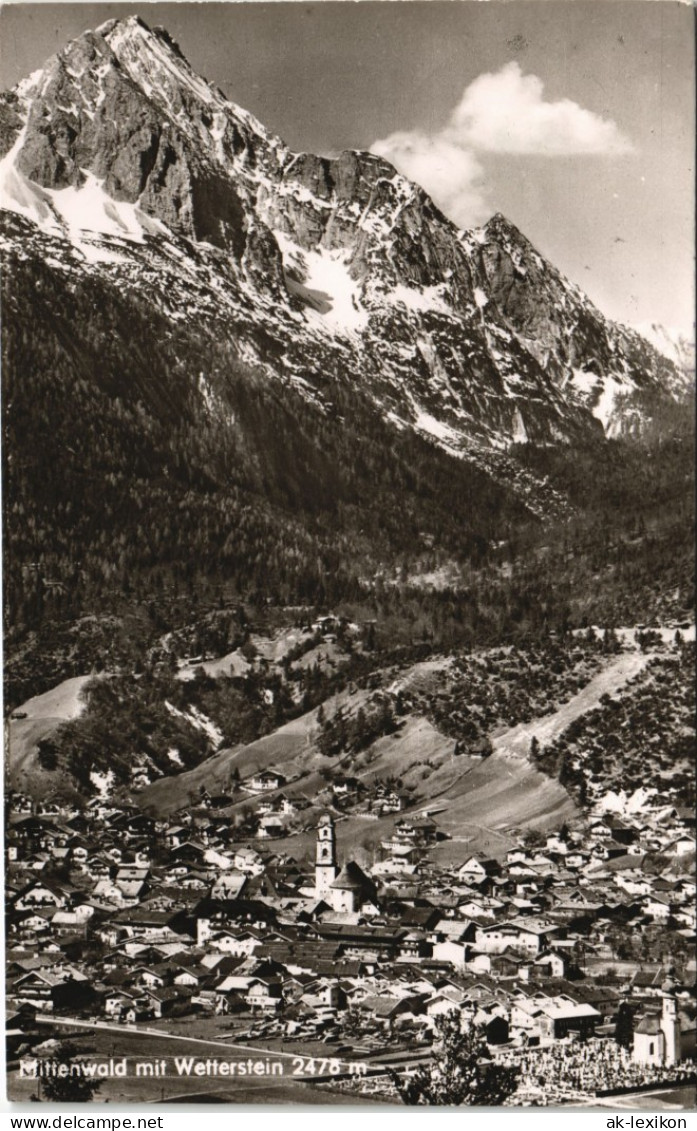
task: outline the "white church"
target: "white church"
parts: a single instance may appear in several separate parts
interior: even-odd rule
[[[648,1013],[636,1025],[633,1037],[633,1060],[641,1064],[663,1066],[671,1066],[680,1062],[683,1056],[680,1019],[678,1013],[674,984],[668,980],[663,986],[661,992],[661,1013]]]
[[[324,901],[333,910],[339,913],[356,914],[365,903],[374,903],[376,896],[376,888],[373,882],[354,861],[348,861],[340,870],[337,863],[335,829],[334,821],[330,814],[325,814],[319,820],[317,834],[314,895],[317,900]]]

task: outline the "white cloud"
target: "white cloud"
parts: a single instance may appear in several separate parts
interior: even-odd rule
[[[494,74],[482,74],[467,87],[446,128],[460,143],[489,152],[546,155],[619,154],[631,152],[632,146],[615,124],[567,99],[548,103],[543,98],[544,85],[536,75],[523,75],[518,62],[511,62]]]
[[[432,137],[417,131],[412,132],[400,131],[381,141],[375,142],[371,148],[373,152],[389,161],[403,174],[426,189],[445,214],[463,227],[476,225],[486,220],[491,211],[486,202],[483,185],[484,170],[474,153],[446,135],[445,131]]]
[[[568,99],[553,102],[545,101],[543,82],[535,75],[523,75],[518,62],[510,62],[495,73],[483,73],[469,85],[444,128],[432,136],[419,131],[400,131],[373,143],[371,150],[392,162],[402,173],[423,186],[450,217],[465,228],[479,223],[489,214],[483,182],[484,171],[476,153],[549,156],[594,155],[619,155],[631,152],[633,147],[613,121],[605,119]]]

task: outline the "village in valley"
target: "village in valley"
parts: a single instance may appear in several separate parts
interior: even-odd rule
[[[128,799],[100,787],[85,803],[32,798],[15,788],[7,791],[7,1022],[10,1093],[19,1100],[36,1093],[36,1081],[23,1075],[22,1065],[51,1057],[67,1034],[81,1057],[137,1056],[159,1039],[201,1042],[197,1054],[226,1059],[248,1048],[304,1065],[303,1081],[336,1103],[352,1095],[395,1103],[394,1078],[430,1062],[441,1016],[456,1012],[464,1027],[480,1026],[493,1061],[520,1069],[513,1106],[602,1102],[602,1098],[695,1083],[695,814],[680,788],[647,774],[647,784],[629,793],[596,785],[564,820],[538,822],[489,841],[457,837],[442,799],[424,800],[393,778],[334,771],[311,798],[280,759],[229,775],[227,792],[212,777],[169,814],[142,804],[139,782]],[[132,1098],[128,1079],[104,1081],[96,1098]],[[206,1082],[227,1100],[235,1099],[235,1083]],[[484,766],[492,752],[481,742],[471,756]],[[378,829],[371,840],[356,839],[356,827]]]
[[[696,746],[694,480],[694,14],[687,3],[195,3],[131,6],[3,3],[0,108],[0,188],[6,1089],[10,1104],[207,1104],[446,1108],[664,1111],[659,1127],[686,1127],[674,1114],[697,1108]],[[49,1111],[29,1126],[68,1126]]]

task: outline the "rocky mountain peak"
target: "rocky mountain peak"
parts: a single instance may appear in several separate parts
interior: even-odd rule
[[[152,276],[153,258],[166,244],[173,247],[167,266],[167,318],[176,293],[183,294],[177,320],[200,316],[192,299],[197,287],[216,296],[216,318],[232,318],[241,352],[257,360],[272,378],[291,379],[312,399],[321,398],[322,371],[361,384],[378,409],[399,427],[415,428],[452,453],[469,456],[482,445],[500,449],[514,440],[571,438],[579,432],[621,427],[615,401],[670,385],[670,364],[645,342],[608,322],[579,289],[568,282],[500,212],[479,230],[461,233],[439,210],[425,191],[374,154],[348,150],[333,158],[296,152],[194,71],[169,34],[133,15],[82,34],[0,101],[0,151],[4,206],[67,247],[64,258],[84,257],[84,270],[139,285]],[[184,261],[176,241],[187,241]]]
[[[508,240],[523,247],[531,247],[531,244],[518,227],[500,211],[493,214],[483,227],[483,231],[491,240]]]

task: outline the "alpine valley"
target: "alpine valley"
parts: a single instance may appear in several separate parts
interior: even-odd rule
[[[692,601],[692,362],[688,345],[654,326],[646,335],[610,321],[500,213],[478,229],[460,231],[420,188],[372,153],[349,151],[330,157],[296,152],[194,71],[167,32],[132,16],[81,35],[0,99],[3,285],[3,412],[5,705],[9,720],[8,777],[16,796],[55,801],[103,795],[165,816],[217,791],[245,837],[262,829],[243,782],[263,769],[282,774],[290,803],[274,834],[302,855],[312,841],[319,806],[348,811],[352,841],[374,847],[394,819],[376,800],[402,790],[394,805],[440,804],[444,837],[468,827],[494,851],[511,828],[552,827],[609,792],[644,787],[690,794],[685,748]],[[605,701],[613,695],[663,703],[640,734],[626,727],[605,759],[580,749],[618,721]]]
[[[0,99],[2,346],[7,1076],[11,1100],[145,1102],[585,1104],[639,1088],[673,1111],[694,1101],[695,886],[694,475],[694,344],[654,323],[639,330],[611,322],[500,213],[479,228],[461,231],[420,187],[372,152],[298,153],[194,71],[168,33],[133,16],[86,31]]]

